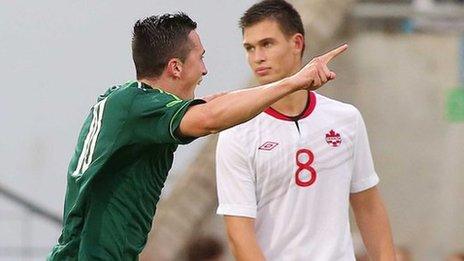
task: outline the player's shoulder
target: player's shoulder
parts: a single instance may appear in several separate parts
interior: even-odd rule
[[[138,81],[130,81],[123,84],[114,86],[109,89],[102,95],[100,95],[99,100],[103,99],[108,98],[114,106],[120,106],[130,108],[137,110],[137,108],[141,109],[145,109],[148,107],[151,109],[159,107],[160,108],[168,106],[173,105],[173,103],[181,102],[181,99],[174,95],[157,88],[152,88],[145,84]]]
[[[228,139],[235,142],[242,143],[246,143],[249,138],[254,136],[254,134],[257,129],[256,128],[257,122],[261,114],[260,114],[255,117],[247,121],[227,129],[220,132],[219,135],[220,139]]]
[[[114,85],[107,89],[104,93],[99,95],[97,102],[104,100],[112,101],[110,103],[119,105],[120,104],[132,100],[133,98],[136,94],[134,90],[136,86],[136,82],[134,81],[128,81],[128,82],[121,84]]]
[[[360,112],[354,105],[344,102],[333,99],[317,93],[315,93],[317,102],[316,103],[316,108],[320,111],[327,112],[331,114],[336,114],[341,116],[350,117],[356,117],[360,116]]]
[[[151,88],[151,87],[145,84],[138,81],[129,81],[119,85],[115,85],[109,88],[104,94],[100,95],[99,99],[108,98],[119,99],[123,99],[146,98],[156,98],[160,101],[167,99],[179,99],[173,95],[163,91],[160,89]]]

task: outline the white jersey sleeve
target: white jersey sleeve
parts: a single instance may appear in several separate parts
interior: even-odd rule
[[[239,142],[239,137],[235,134],[235,130],[230,129],[220,133],[216,153],[216,176],[218,197],[219,205],[217,210],[217,214],[224,215],[239,216],[256,218],[257,208],[255,187],[255,176],[249,165],[244,147]]]
[[[360,192],[368,189],[376,185],[380,181],[375,171],[372,157],[371,153],[366,129],[365,124],[361,115],[358,110],[357,114],[356,135],[354,146],[354,160],[353,173],[352,175],[350,192],[353,193]]]

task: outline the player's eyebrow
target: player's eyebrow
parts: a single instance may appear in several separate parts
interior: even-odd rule
[[[271,42],[271,43],[275,42],[275,39],[271,37],[267,37],[267,38],[262,39],[257,42],[258,45],[261,45],[266,42]],[[252,43],[244,42],[243,41],[243,46],[246,47],[244,48],[249,47],[254,45]]]
[[[204,55],[206,51],[204,50],[203,49],[202,55]]]
[[[262,44],[266,42],[271,42],[271,43],[275,42],[275,39],[270,37],[262,39],[257,43]]]

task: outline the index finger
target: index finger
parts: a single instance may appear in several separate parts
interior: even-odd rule
[[[348,47],[348,45],[347,44],[343,44],[343,45],[330,51],[325,54],[319,57],[327,64],[332,60],[332,59],[340,54],[345,51]]]

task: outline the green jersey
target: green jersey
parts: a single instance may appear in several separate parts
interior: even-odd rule
[[[173,160],[173,154],[179,144],[184,144],[194,140],[190,138],[183,138],[176,135],[176,130],[189,106],[205,102],[201,100],[181,100],[173,95],[138,82],[129,82],[123,85],[113,87],[99,97],[98,101],[92,108],[81,129],[74,155],[69,165],[67,180],[67,188],[64,209],[62,234],[49,255],[48,260],[135,260],[145,245],[160,194]]]

